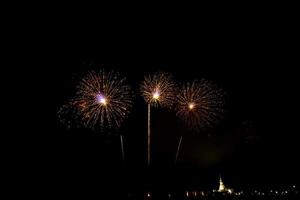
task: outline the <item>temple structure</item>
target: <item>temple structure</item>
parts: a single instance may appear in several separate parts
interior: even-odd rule
[[[217,192],[226,193],[232,194],[233,192],[233,190],[229,188],[226,188],[221,177],[221,176],[220,174],[219,185],[219,190],[218,188]]]

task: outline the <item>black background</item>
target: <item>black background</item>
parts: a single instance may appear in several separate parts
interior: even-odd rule
[[[221,172],[226,184],[236,188],[255,187],[262,185],[274,185],[297,183],[299,179],[298,153],[299,149],[296,108],[297,82],[296,64],[294,62],[293,41],[287,36],[294,31],[286,24],[277,20],[271,21],[267,18],[259,23],[250,20],[220,21],[208,25],[181,23],[185,28],[178,31],[176,24],[166,32],[163,26],[157,30],[145,27],[133,32],[127,32],[125,27],[120,27],[117,31],[105,28],[100,34],[81,30],[82,26],[78,25],[67,29],[62,24],[39,45],[45,47],[40,59],[31,61],[41,66],[33,70],[39,82],[33,82],[37,89],[37,97],[32,102],[39,114],[32,116],[28,113],[29,123],[25,112],[23,118],[33,127],[32,136],[20,136],[15,140],[23,146],[26,140],[25,149],[30,151],[19,152],[22,162],[22,174],[27,174],[22,183],[26,184],[26,178],[33,180],[38,187],[50,193],[62,192],[66,194],[89,193],[101,193],[139,192],[149,190],[184,190],[188,188],[206,188],[211,189],[217,187],[218,176]],[[186,131],[173,112],[162,109],[154,109],[152,117],[153,147],[152,167],[146,167],[146,106],[139,92],[139,84],[143,80],[143,76],[159,70],[171,72],[179,83],[199,78],[206,78],[216,83],[226,92],[224,120],[212,130],[194,135],[184,136],[182,150],[178,164],[174,165],[175,150],[180,134]],[[101,68],[118,70],[127,78],[136,93],[135,103],[131,114],[121,131],[125,139],[125,164],[121,159],[119,137],[102,135],[87,129],[67,129],[57,120],[57,111],[74,93],[76,85],[83,74],[90,70],[96,70]]]

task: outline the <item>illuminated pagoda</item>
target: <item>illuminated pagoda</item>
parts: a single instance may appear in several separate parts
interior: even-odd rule
[[[222,180],[221,176],[220,174],[219,185],[219,190],[218,188],[217,192],[224,193],[232,194],[233,193],[233,189],[229,188],[226,188]]]

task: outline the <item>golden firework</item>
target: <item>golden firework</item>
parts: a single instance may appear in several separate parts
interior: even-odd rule
[[[217,86],[210,82],[203,79],[199,81],[194,81],[194,82],[183,85],[177,96],[176,115],[183,119],[189,127],[194,129],[203,128],[211,125],[219,120],[221,116],[223,109],[222,110],[223,104],[223,96],[221,90]]]
[[[151,155],[151,147],[150,149],[151,143],[151,105],[157,106],[160,105],[164,107],[170,107],[173,105],[174,101],[175,84],[171,75],[167,73],[165,73],[159,72],[161,73],[157,73],[152,76],[146,76],[141,86],[141,88],[142,94],[144,98],[148,105],[147,126],[148,124],[147,131],[147,161],[148,165],[150,165]]]
[[[141,86],[141,88],[142,94],[146,102],[151,105],[156,105],[154,106],[160,105],[164,107],[169,107],[174,104],[174,100],[175,84],[171,75],[167,73],[160,72],[155,74],[151,76],[146,76]]]
[[[100,72],[89,72],[80,82],[78,86],[78,90],[75,98],[71,101],[71,105],[79,110],[81,118],[85,125],[89,127],[94,127],[98,125],[100,126],[119,127],[125,118],[128,116],[130,108],[132,107],[132,93],[130,87],[126,83],[125,78],[121,78],[118,73],[111,72],[107,72],[103,70],[98,71]]]

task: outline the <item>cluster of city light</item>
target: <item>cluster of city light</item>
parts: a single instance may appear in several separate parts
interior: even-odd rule
[[[192,197],[203,196],[207,196],[208,194],[203,191],[186,191],[185,194],[186,197]]]
[[[265,191],[264,192],[256,190],[252,191],[245,192],[243,191],[235,192],[231,189],[226,190],[226,192],[221,192],[217,190],[208,191],[194,190],[188,190],[184,192],[183,196],[184,196],[188,198],[202,197],[207,196],[205,197],[212,196],[216,196],[220,195],[224,196],[228,195],[233,196],[283,196],[296,195],[296,196],[299,194],[297,190],[295,185],[293,185],[292,188],[284,189],[286,190],[270,190],[269,192]],[[153,196],[152,195],[150,192],[145,193],[145,198],[149,199]],[[165,194],[170,198],[173,194],[169,192]]]
[[[277,190],[263,191],[255,190],[252,192],[250,192],[251,195],[262,196],[285,196],[291,194],[298,194],[298,190],[297,192],[296,187],[294,184],[291,188],[287,188],[282,190]]]

